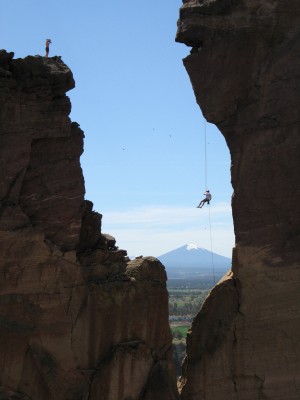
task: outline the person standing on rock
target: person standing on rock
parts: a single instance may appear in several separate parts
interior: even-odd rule
[[[49,53],[49,48],[51,43],[52,43],[51,39],[46,39],[45,49],[46,53],[45,57],[48,57]]]
[[[198,208],[202,208],[205,203],[207,202],[208,206],[210,203],[210,201],[212,197],[209,190],[206,190],[205,194],[204,192],[205,198],[202,200],[201,201],[197,207]]]

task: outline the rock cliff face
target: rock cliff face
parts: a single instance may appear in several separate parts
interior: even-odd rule
[[[150,257],[129,262],[124,251],[117,248],[113,237],[101,233],[101,215],[93,211],[92,203],[84,199],[84,181],[79,160],[83,147],[83,133],[77,123],[71,123],[69,116],[71,105],[65,93],[74,87],[72,73],[59,57],[45,58],[36,56],[13,60],[13,54],[1,50],[0,55],[0,250],[0,399],[65,400],[126,400],[176,400],[178,396],[172,362],[171,335],[168,323],[168,300],[165,270],[159,261]]]
[[[208,121],[216,124],[226,139],[232,158],[232,183],[234,191],[232,203],[236,245],[233,251],[233,271],[214,288],[193,324],[191,333],[188,338],[187,352],[180,384],[182,400],[249,399],[295,400],[300,398],[300,196],[300,133],[299,122],[300,86],[300,12],[298,0],[267,1],[263,0],[185,0],[181,9],[176,40],[192,47],[191,54],[183,61],[190,77],[197,101]]]

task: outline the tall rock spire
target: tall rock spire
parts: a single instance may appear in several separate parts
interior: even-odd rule
[[[300,347],[298,339],[300,332],[300,214],[299,210],[300,190],[300,135],[299,128],[300,80],[298,69],[300,58],[300,33],[299,4],[297,0],[267,1],[249,1],[204,0],[200,1],[185,1],[181,9],[176,40],[192,47],[190,55],[183,60],[194,90],[195,97],[206,119],[217,126],[226,139],[231,155],[231,175],[233,190],[232,206],[236,243],[233,253],[232,273],[216,286],[195,321],[188,339],[187,353],[181,381],[182,399],[194,400],[207,399],[214,400],[268,398],[275,400],[291,400],[300,397]]]
[[[159,261],[150,257],[129,262],[126,251],[118,248],[113,237],[101,232],[101,215],[93,210],[93,203],[84,199],[85,189],[80,159],[83,149],[83,133],[78,124],[69,120],[71,104],[65,93],[75,86],[72,73],[59,57],[29,57],[13,60],[13,54],[1,50],[0,55],[0,306],[0,397],[5,399],[48,400],[122,400],[178,400],[174,367],[172,363],[172,337],[168,321],[168,298],[165,269]]]

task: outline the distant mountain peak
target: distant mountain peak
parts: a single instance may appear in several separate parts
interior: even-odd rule
[[[199,249],[199,247],[193,243],[190,243],[186,245],[186,249],[189,250],[195,250]]]
[[[204,268],[211,268],[226,270],[230,269],[231,263],[231,259],[212,252],[203,248],[199,247],[193,243],[189,243],[166,253],[162,254],[161,256],[157,257],[169,271],[175,268],[180,268],[184,270],[193,269],[199,271]]]

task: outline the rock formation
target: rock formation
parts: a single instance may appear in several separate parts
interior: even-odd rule
[[[176,400],[178,396],[172,360],[171,335],[168,323],[168,300],[165,269],[159,261],[150,257],[129,261],[124,250],[119,250],[113,237],[101,233],[101,215],[93,211],[93,204],[84,199],[84,182],[79,159],[83,149],[83,133],[77,124],[69,120],[70,102],[65,93],[74,87],[72,73],[59,57],[47,58],[36,56],[13,60],[13,54],[1,50],[0,55],[0,240],[0,399],[65,400]]]
[[[187,352],[180,384],[183,400],[246,400],[250,399],[295,400],[300,398],[300,211],[299,203],[300,195],[299,175],[300,171],[300,130],[299,126],[300,82],[299,70],[300,54],[300,10],[298,0],[185,0],[181,9],[176,40],[192,47],[191,54],[184,60],[197,100],[207,120],[217,126],[224,136],[231,152],[233,193],[232,205],[236,244],[234,249],[232,271],[212,291],[194,322],[187,342]]]

